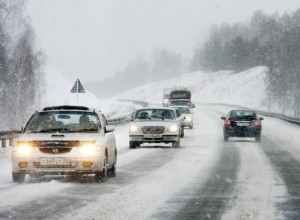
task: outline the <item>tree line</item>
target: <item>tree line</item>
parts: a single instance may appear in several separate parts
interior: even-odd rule
[[[21,127],[32,113],[34,109],[37,109],[41,95],[41,86],[43,82],[42,72],[43,62],[43,54],[35,48],[35,36],[29,20],[24,13],[26,5],[24,0],[0,0],[0,123],[0,129],[14,128]]]
[[[225,70],[242,71],[257,66],[264,66],[268,67],[265,79],[266,86],[267,102],[269,110],[276,106],[281,108],[282,113],[292,109],[294,117],[300,117],[300,35],[300,8],[293,13],[289,13],[268,15],[260,11],[254,12],[249,22],[242,23],[214,25],[210,30],[206,41],[195,49],[191,63],[191,70],[195,71],[200,70],[212,71]]]

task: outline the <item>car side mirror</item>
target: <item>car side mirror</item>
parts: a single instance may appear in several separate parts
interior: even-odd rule
[[[192,104],[192,108],[195,108],[195,104]]]
[[[114,126],[110,125],[106,125],[105,131],[106,133],[113,132],[115,130]]]
[[[264,120],[264,118],[263,117],[259,117],[259,120]]]
[[[222,120],[226,120],[226,117],[222,116],[221,118]]]

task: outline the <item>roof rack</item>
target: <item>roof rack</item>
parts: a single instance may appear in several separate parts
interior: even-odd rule
[[[64,105],[60,106],[51,106],[43,108],[43,111],[56,110],[91,110],[88,107],[84,106],[75,106],[67,105]]]

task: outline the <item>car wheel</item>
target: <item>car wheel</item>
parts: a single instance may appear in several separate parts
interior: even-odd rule
[[[224,142],[227,142],[229,138],[229,137],[225,132],[224,134]]]
[[[261,142],[261,135],[256,135],[255,138],[256,143],[257,142]]]
[[[181,128],[181,133],[180,137],[183,138],[184,136],[184,127]]]
[[[112,167],[109,171],[109,176],[112,177],[116,177],[116,163],[114,163]]]
[[[140,144],[136,142],[129,142],[129,148],[132,149],[136,148],[140,146]]]
[[[110,169],[109,173],[111,177],[115,177],[116,175],[116,170],[117,156],[117,149],[115,152],[115,161],[112,168]]]
[[[180,146],[180,138],[178,138],[178,141],[176,141],[172,142],[172,148],[179,148]]]
[[[96,173],[95,176],[95,181],[98,182],[105,182],[107,179],[107,170],[106,159],[104,162],[104,166],[102,171]]]
[[[17,182],[20,183],[24,182],[25,176],[25,174],[23,173],[17,172],[13,172],[12,175],[13,182]]]
[[[188,127],[191,129],[193,129],[193,125],[192,125]]]

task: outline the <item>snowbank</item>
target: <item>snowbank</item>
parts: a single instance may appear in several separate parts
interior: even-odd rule
[[[264,104],[265,100],[265,89],[264,80],[266,67],[257,67],[238,73],[233,73],[229,71],[221,71],[212,73],[208,73],[200,71],[185,74],[180,77],[154,83],[147,84],[122,93],[109,99],[101,100],[85,88],[86,93],[79,95],[79,105],[85,105],[90,107],[99,109],[110,118],[114,118],[126,115],[128,115],[140,106],[127,102],[120,102],[119,99],[141,100],[146,101],[152,104],[161,104],[163,88],[167,88],[176,86],[187,87],[192,91],[192,100],[196,103],[221,103],[241,105],[253,108],[265,110]],[[57,105],[76,105],[77,101],[77,95],[69,92],[77,79],[72,82],[66,80],[60,72],[50,67],[46,67],[46,93],[43,99],[42,106]]]

